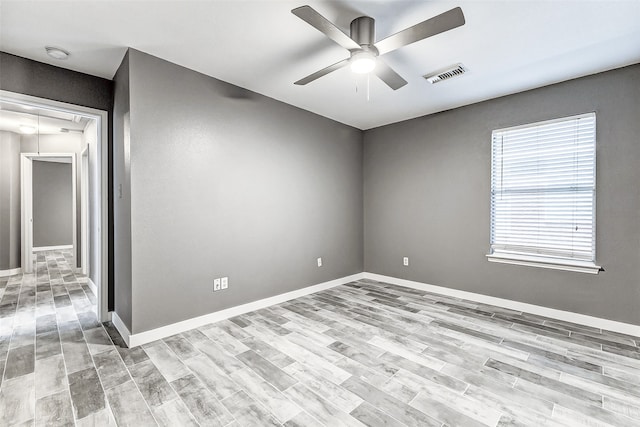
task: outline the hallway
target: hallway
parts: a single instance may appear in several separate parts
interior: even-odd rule
[[[0,425],[11,425],[31,420],[37,412],[49,418],[38,418],[38,424],[53,425],[55,419],[62,425],[73,425],[72,399],[74,393],[72,381],[73,375],[88,368],[94,369],[92,354],[102,345],[111,345],[109,338],[96,317],[95,310],[96,298],[87,283],[87,277],[75,273],[70,266],[74,265],[72,250],[39,252],[34,255],[36,273],[0,278]]]

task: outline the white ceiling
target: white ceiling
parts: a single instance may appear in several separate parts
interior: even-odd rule
[[[51,134],[82,133],[90,119],[68,113],[58,111],[39,109],[6,102],[0,102],[0,130],[18,133],[23,133],[19,127],[26,126],[31,128],[40,135]]]
[[[361,129],[366,129],[602,71],[640,62],[640,0],[568,1],[519,1],[323,1],[227,0],[205,1],[14,1],[2,0],[0,20],[0,50],[39,61],[111,79],[129,46],[203,73]],[[393,91],[374,77],[370,79],[369,101],[366,94],[366,78],[361,78],[356,93],[356,79],[348,68],[337,71],[305,86],[294,86],[294,81],[349,56],[347,52],[289,11],[307,3],[348,33],[350,20],[365,14],[376,19],[377,40],[459,5],[467,18],[464,26],[405,47],[384,56],[387,62],[410,83],[397,91]],[[470,71],[462,77],[431,85],[420,76],[458,62],[463,63]],[[45,55],[44,45],[60,46],[72,52],[67,61],[56,61]]]

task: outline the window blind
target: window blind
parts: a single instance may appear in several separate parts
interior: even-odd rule
[[[492,136],[491,217],[491,254],[508,257],[526,257],[587,262],[595,262],[595,113],[493,131]]]

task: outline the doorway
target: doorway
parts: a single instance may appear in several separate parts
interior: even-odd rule
[[[98,319],[102,322],[110,320],[107,304],[108,296],[108,267],[107,263],[108,249],[108,217],[107,112],[0,90],[0,108],[3,115],[0,119],[0,125],[7,126],[6,117],[31,114],[38,120],[33,124],[36,145],[22,145],[18,162],[21,180],[19,204],[20,219],[17,224],[19,232],[19,262],[10,272],[34,273],[34,260],[36,265],[50,255],[52,250],[60,250],[64,253],[56,255],[59,262],[71,270],[86,277],[87,284],[95,295],[95,309]],[[66,245],[42,245],[44,256],[34,255],[33,202],[33,165],[43,161],[68,164],[72,171],[71,248]],[[46,126],[53,125],[59,133],[82,135],[83,146],[78,146],[77,150],[56,151],[53,137],[44,137]],[[64,126],[59,125],[60,118],[68,121]],[[21,134],[24,129],[16,129],[15,133]]]
[[[78,254],[77,223],[76,206],[77,202],[76,173],[76,161],[74,153],[21,153],[21,256],[23,273],[31,275],[34,271],[34,252],[62,250],[71,249],[73,254]],[[75,255],[72,267],[76,270],[88,262],[82,262],[80,257]]]

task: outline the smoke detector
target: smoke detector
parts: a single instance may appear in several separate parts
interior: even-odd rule
[[[70,53],[64,49],[58,47],[50,46],[45,46],[46,53],[51,57],[58,60],[66,60],[70,55]]]
[[[467,68],[463,64],[459,63],[454,65],[453,65],[424,76],[423,76],[429,83],[433,84],[456,77],[460,76],[467,72]]]

